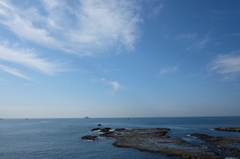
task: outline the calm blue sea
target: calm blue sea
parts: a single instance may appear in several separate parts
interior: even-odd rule
[[[85,135],[97,135],[96,133],[89,131],[93,128],[96,128],[98,124],[102,124],[102,127],[121,128],[147,128],[166,127],[171,129],[168,135],[176,137],[180,137],[192,143],[205,145],[201,141],[187,136],[190,133],[203,133],[214,136],[225,136],[240,137],[240,133],[236,132],[224,132],[211,130],[212,128],[225,126],[240,127],[240,117],[178,117],[174,118],[100,118],[78,119],[8,119],[0,120],[0,159],[91,159],[95,158],[100,159],[144,159],[148,158],[153,159],[178,159],[174,157],[167,157],[160,154],[140,151],[128,148],[120,148],[111,146],[115,139],[105,138],[95,141],[86,141],[79,139]],[[220,154],[225,157],[230,154]]]

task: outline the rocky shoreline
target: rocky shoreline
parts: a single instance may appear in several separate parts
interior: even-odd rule
[[[190,136],[195,137],[212,145],[218,148],[219,149],[220,149],[227,152],[236,154],[240,156],[240,149],[238,149],[234,147],[229,146],[229,145],[233,145],[240,144],[240,140],[239,138],[227,137],[221,137],[223,136],[215,137],[204,134],[193,133],[195,134],[190,134]]]
[[[231,131],[236,132],[240,132],[240,127],[221,127],[217,128],[214,128],[214,130],[225,131]]]
[[[84,140],[92,140],[92,141],[96,140],[100,137],[109,137],[115,139],[114,146],[119,147],[133,148],[138,150],[151,152],[160,153],[167,156],[172,156],[184,158],[189,159],[219,159],[221,158],[218,153],[213,150],[209,148],[204,147],[200,145],[194,145],[180,138],[174,138],[166,135],[171,130],[167,128],[136,129],[129,129],[121,128],[113,130],[110,128],[95,128],[91,130],[103,133],[97,136],[92,136],[88,135],[81,138]],[[203,134],[199,134],[196,133],[188,135],[208,143],[213,146],[220,150],[228,153],[232,153],[240,156],[240,149],[233,147],[229,146],[238,144],[240,144],[240,138],[220,137],[214,137]]]

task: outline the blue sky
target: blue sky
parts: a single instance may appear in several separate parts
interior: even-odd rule
[[[120,0],[74,0],[70,1],[44,0],[26,0],[18,1],[0,0],[0,117],[5,118],[79,118],[87,116],[94,117],[164,117],[187,116],[231,116],[240,115],[240,1],[236,0],[229,1],[221,0],[204,1],[181,0]]]

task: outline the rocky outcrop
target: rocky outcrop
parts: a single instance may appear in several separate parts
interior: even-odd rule
[[[88,135],[86,136],[81,137],[81,139],[86,140],[93,141],[99,139],[97,138],[99,137],[95,136]]]
[[[218,128],[214,128],[214,130],[225,131],[229,131],[240,132],[240,127],[220,127]]]
[[[92,129],[92,131],[98,131],[103,132],[105,133],[98,135],[101,137],[110,137],[116,139],[116,141],[112,144],[115,146],[120,147],[124,147],[137,149],[142,151],[146,151],[164,154],[164,155],[169,156],[173,156],[180,157],[188,159],[217,159],[219,158],[218,154],[208,149],[201,146],[198,146],[191,144],[180,138],[172,138],[166,135],[170,129],[166,128],[141,129],[127,129],[121,128],[114,131],[108,128],[104,128],[100,129],[101,128],[97,129]]]
[[[127,129],[124,128],[119,128],[115,129],[115,131],[122,131]]]
[[[210,144],[218,148],[219,149],[220,149],[227,152],[237,154],[235,155],[240,155],[240,149],[236,147],[233,147],[233,145],[237,145],[238,144],[239,146],[240,140],[239,138],[228,137],[224,137],[220,136],[221,137],[215,137],[204,134],[193,133],[195,134],[190,134],[190,136],[195,137],[199,139],[209,143]]]
[[[110,128],[94,128],[90,131],[95,131],[107,133],[108,132],[112,129]]]
[[[171,129],[165,128],[158,128],[154,129],[141,129],[123,130],[114,133],[109,136],[115,138],[116,140],[113,144],[114,146],[121,147],[125,147],[137,149],[142,151],[146,151],[164,154],[164,155],[169,156],[173,156],[185,158],[207,159],[205,158],[211,159],[215,159],[219,158],[217,154],[206,148],[199,146],[193,145],[180,138],[172,138],[168,136],[166,136],[167,132]]]

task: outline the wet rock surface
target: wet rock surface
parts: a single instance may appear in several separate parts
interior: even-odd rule
[[[94,128],[90,131],[95,131],[107,133],[108,132],[112,129],[110,128]]]
[[[171,129],[163,128],[158,128],[154,129],[140,129],[124,130],[120,132],[122,133],[116,133],[110,134],[109,138],[110,137],[116,138],[116,142],[112,145],[119,147],[125,147],[137,149],[142,151],[146,151],[159,153],[163,154],[167,156],[173,156],[185,158],[201,159],[205,159],[207,158],[212,159],[219,158],[217,154],[206,148],[199,146],[193,145],[180,138],[172,138],[168,136],[166,136],[167,132]]]
[[[93,140],[98,140],[98,138],[99,137],[95,136],[88,135],[86,136],[81,137],[81,139],[86,140],[95,141]]]
[[[217,153],[216,153],[209,149],[201,146],[191,144],[180,138],[172,138],[166,135],[170,129],[166,128],[141,129],[126,129],[122,128],[116,129],[114,131],[108,128],[100,128],[98,129],[92,129],[92,131],[104,132],[105,133],[98,135],[101,137],[108,137],[116,139],[116,141],[112,144],[115,146],[120,147],[124,147],[137,149],[142,151],[146,151],[164,154],[164,155],[168,156],[172,156],[184,158],[189,159],[216,159],[220,158]]]
[[[221,127],[217,128],[214,128],[214,130],[225,131],[231,131],[236,132],[240,132],[240,127]]]
[[[221,137],[215,137],[204,134],[193,133],[195,134],[190,134],[190,136],[197,138],[203,141],[207,142],[212,145],[216,147],[217,147],[217,148],[230,153],[233,153],[240,156],[240,138],[229,137],[225,137],[219,136]]]

